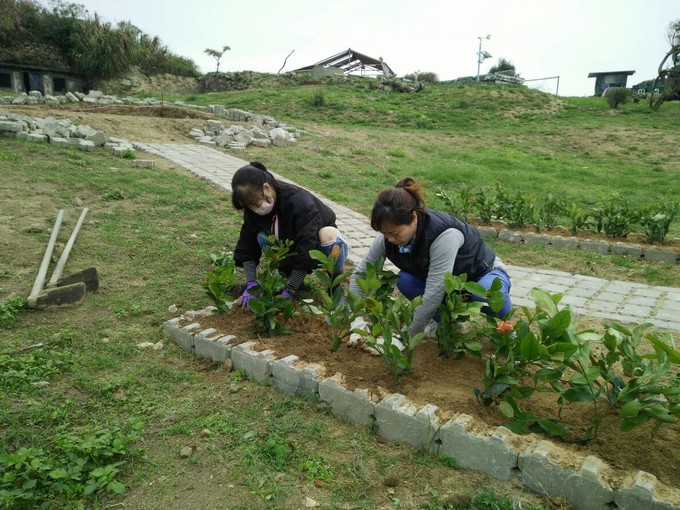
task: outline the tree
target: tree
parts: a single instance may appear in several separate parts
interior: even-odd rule
[[[650,96],[650,108],[655,112],[666,101],[680,97],[680,19],[670,23],[667,30],[667,37],[671,47],[662,59],[658,68],[658,75],[655,79]],[[653,91],[656,89],[660,81],[663,85],[663,90],[655,100]],[[663,68],[669,60],[671,64],[668,68]]]
[[[217,65],[215,73],[219,72],[220,61],[222,57],[226,51],[230,50],[229,46],[225,45],[224,47],[223,45],[222,51],[211,49],[209,48],[204,50],[205,53],[215,58],[216,60]]]
[[[501,73],[510,76],[515,76],[519,77],[519,75],[516,71],[515,65],[510,61],[502,57],[501,57],[496,65],[491,67],[488,74]]]

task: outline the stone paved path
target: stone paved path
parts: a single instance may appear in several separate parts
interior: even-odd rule
[[[528,268],[510,265],[509,270],[512,281],[511,295],[514,306],[534,306],[528,292],[535,286],[550,293],[559,293],[563,295],[562,303],[570,306],[575,314],[583,315],[625,323],[639,324],[647,321],[659,327],[680,331],[680,288],[651,286],[637,283],[601,279],[558,271]],[[236,170],[248,162],[206,146],[187,144],[157,144],[135,143],[135,148],[164,158],[221,187],[226,191],[231,191],[230,185],[232,176]],[[366,252],[375,235],[369,224],[368,218],[346,207],[321,197],[336,212],[338,227],[350,244],[350,260],[357,264]]]

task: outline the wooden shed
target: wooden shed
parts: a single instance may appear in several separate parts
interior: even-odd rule
[[[610,87],[627,87],[627,77],[634,74],[635,70],[630,70],[626,71],[600,72],[592,72],[588,74],[588,78],[594,78],[596,79],[593,96],[601,96],[606,89]]]

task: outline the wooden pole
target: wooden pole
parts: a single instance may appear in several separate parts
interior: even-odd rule
[[[43,257],[39,271],[28,299],[29,300],[34,299],[42,290],[49,264],[63,218],[64,211],[62,208],[58,213],[48,244],[47,248]]]
[[[66,245],[57,263],[51,278],[45,288],[50,288],[56,286],[57,282],[61,276],[65,265],[78,233],[81,227],[85,217],[89,210],[89,208],[85,207],[82,212]]]

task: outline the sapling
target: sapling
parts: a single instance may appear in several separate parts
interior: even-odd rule
[[[331,341],[331,352],[336,352],[342,344],[343,340],[351,334],[350,324],[358,317],[364,301],[354,294],[345,290],[341,283],[352,274],[347,272],[340,274],[336,274],[337,255],[333,254],[327,255],[317,250],[312,250],[309,255],[314,259],[319,261],[320,265],[314,272],[323,286],[319,294],[320,304],[306,303],[305,309],[315,315],[322,315],[330,328],[326,333],[327,338]]]
[[[292,333],[291,329],[284,326],[297,313],[291,298],[281,295],[287,280],[278,270],[281,262],[294,254],[290,252],[293,242],[289,240],[277,241],[272,235],[267,238],[269,244],[264,247],[256,286],[252,290],[255,296],[248,301],[248,308],[255,314],[256,322],[256,331],[265,333],[271,336]]]
[[[203,286],[217,308],[218,313],[223,313],[229,311],[233,305],[234,299],[230,292],[236,284],[236,274],[235,263],[232,252],[221,251],[221,252],[209,255],[213,263],[213,268],[207,275]]]
[[[362,331],[366,345],[376,351],[382,357],[391,373],[398,377],[403,374],[410,374],[412,370],[413,358],[416,347],[424,337],[424,332],[412,335],[409,331],[415,309],[422,303],[422,297],[417,297],[412,300],[408,300],[401,295],[387,304],[372,298],[366,298],[365,303],[365,309],[373,324],[369,331]]]
[[[439,308],[439,316],[440,320],[436,333],[440,354],[446,356],[457,349],[461,355],[466,351],[480,358],[482,345],[476,338],[477,334],[474,330],[465,332],[462,327],[463,323],[469,321],[472,316],[478,316],[482,313],[482,309],[487,305],[495,313],[503,307],[504,297],[500,291],[501,283],[497,277],[488,291],[477,282],[468,282],[466,274],[458,275],[446,274],[444,280],[446,296]],[[470,298],[474,295],[487,302],[474,301]]]

